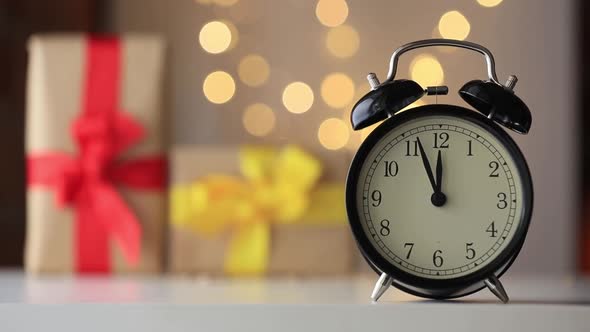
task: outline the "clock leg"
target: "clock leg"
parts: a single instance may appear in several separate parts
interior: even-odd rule
[[[371,295],[371,299],[375,302],[380,298],[391,285],[393,280],[393,278],[385,273],[382,273],[377,282]]]
[[[485,284],[492,293],[497,297],[504,303],[506,303],[510,300],[503,286],[499,280],[495,275],[492,275],[491,277],[485,280],[484,281]]]

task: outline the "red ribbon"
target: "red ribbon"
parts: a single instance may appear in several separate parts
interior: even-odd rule
[[[119,108],[120,75],[121,71],[120,44],[118,40],[113,38],[88,38],[86,48],[85,87],[82,99],[82,113],[71,125],[71,134],[78,146],[78,156],[72,156],[59,152],[36,154],[27,157],[28,174],[28,186],[48,186],[56,191],[56,204],[60,207],[69,206],[75,208],[75,264],[77,273],[107,273],[111,271],[109,242],[112,238],[121,249],[129,265],[135,265],[139,262],[142,232],[139,221],[116,190],[117,184],[141,190],[163,190],[166,180],[166,162],[162,155],[126,161],[116,160],[122,153],[141,140],[145,134],[142,126]]]

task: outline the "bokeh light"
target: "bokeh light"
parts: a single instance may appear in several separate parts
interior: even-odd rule
[[[410,74],[412,79],[425,88],[429,86],[434,86],[442,84],[444,79],[444,72],[442,67],[438,60],[434,56],[427,54],[422,54],[415,57],[412,61],[410,65]]]
[[[316,16],[320,22],[322,24],[329,27],[334,27],[338,26],[342,24],[346,21],[349,11],[348,5],[345,0],[319,0],[316,6]]]
[[[249,106],[245,109],[242,120],[243,120],[243,125],[247,132],[255,136],[265,136],[269,134],[273,129],[275,125],[275,115],[271,108],[265,104],[260,103],[256,103]]]
[[[352,27],[348,25],[342,25],[330,29],[327,34],[326,41],[326,45],[330,53],[335,56],[341,58],[345,58],[353,56],[357,52],[359,48],[360,42],[360,38],[358,32]]]
[[[293,113],[303,113],[309,110],[313,103],[314,99],[314,95],[312,89],[306,84],[302,82],[293,82],[286,86],[284,90],[282,95],[282,99],[283,103],[287,110]]]
[[[321,96],[326,104],[334,108],[342,108],[351,103],[355,93],[355,88],[353,80],[348,75],[341,73],[332,73],[325,77],[321,84]]]
[[[205,79],[203,85],[203,91],[207,99],[211,102],[216,104],[220,104],[225,103],[230,100],[233,96],[235,92],[235,83],[231,75],[223,71],[216,71],[209,74]]]
[[[237,3],[240,0],[212,0],[215,4],[220,6],[227,7],[231,6]]]
[[[332,150],[336,150],[340,149],[345,146],[348,142],[349,138],[349,133],[348,126],[343,120],[336,118],[330,118],[323,121],[320,125],[318,132],[318,139],[321,145],[327,149]]]
[[[503,1],[501,0],[477,0],[477,1],[481,6],[488,7],[493,7],[498,5]]]
[[[270,74],[270,68],[266,60],[260,55],[253,54],[244,57],[239,63],[238,68],[238,75],[241,81],[245,84],[249,86],[254,87],[259,86],[263,84],[267,81]]]
[[[442,15],[439,21],[438,28],[441,35],[444,38],[460,40],[464,40],[469,34],[470,30],[470,25],[467,19],[458,11],[449,11]]]
[[[195,3],[203,4],[204,5],[208,5],[214,2],[212,1],[214,0],[194,0]]]
[[[220,53],[228,49],[231,43],[232,39],[232,34],[230,29],[225,23],[218,21],[213,21],[204,25],[201,30],[199,34],[199,41],[203,49],[209,53],[216,54]]]

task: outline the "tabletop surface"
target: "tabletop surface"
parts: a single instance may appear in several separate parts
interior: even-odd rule
[[[369,296],[376,278],[365,276],[344,278],[302,279],[247,279],[243,280],[169,277],[29,277],[17,272],[0,272],[0,325],[21,330],[58,329],[62,331],[76,330],[93,331],[126,331],[142,329],[149,331],[185,331],[189,329],[212,331],[300,331],[304,330],[341,331],[356,331],[377,328],[390,330],[395,327],[411,328],[411,330],[474,331],[499,331],[518,327],[519,331],[590,331],[590,280],[567,277],[507,277],[502,280],[512,300],[508,305],[501,304],[487,289],[460,300],[446,301],[423,300],[393,289],[389,290],[378,303],[371,303]]]

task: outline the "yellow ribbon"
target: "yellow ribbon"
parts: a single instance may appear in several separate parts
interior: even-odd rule
[[[171,193],[171,220],[173,225],[189,228],[201,234],[213,235],[230,230],[232,235],[224,262],[224,271],[230,275],[260,275],[267,271],[269,258],[271,223],[321,224],[342,223],[345,219],[344,194],[342,185],[333,183],[318,184],[322,171],[320,162],[297,146],[287,146],[281,150],[258,147],[245,147],[240,150],[240,169],[243,177],[214,174],[209,175],[191,184],[173,186]]]

